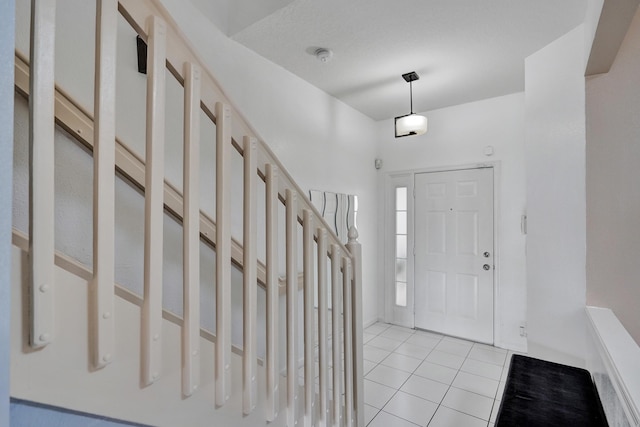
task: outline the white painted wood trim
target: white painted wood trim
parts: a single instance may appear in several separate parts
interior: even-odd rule
[[[184,396],[191,396],[199,386],[201,357],[199,345],[200,327],[200,211],[199,203],[200,191],[199,179],[200,153],[200,92],[201,72],[199,66],[185,62],[184,103],[183,192],[184,196],[183,211],[183,309],[184,321],[182,331],[182,392]]]
[[[278,332],[279,328],[279,311],[278,246],[278,167],[268,163],[265,167],[266,174],[265,178],[266,186],[266,306],[266,387],[267,402],[266,406],[267,410],[266,417],[267,421],[274,421],[278,415],[279,401],[279,356],[278,352],[279,344]]]
[[[161,371],[162,357],[162,318],[163,258],[163,235],[164,205],[163,200],[164,178],[165,102],[166,23],[155,15],[148,18],[148,52],[146,149],[145,192],[145,238],[144,277],[144,302],[142,310],[142,384],[148,386],[158,379]]]
[[[29,105],[30,120],[29,137],[29,151],[30,155],[29,172],[30,193],[29,197],[30,263],[30,302],[31,308],[30,345],[34,348],[42,347],[50,343],[54,337],[54,235],[54,101],[55,86],[54,79],[55,29],[55,0],[31,0],[31,40],[30,57],[31,69],[29,85],[31,95]]]
[[[333,360],[332,367],[333,379],[332,390],[333,394],[332,399],[332,419],[334,427],[342,425],[341,399],[341,376],[342,372],[341,349],[341,305],[340,303],[341,291],[340,287],[341,283],[341,248],[337,245],[331,244],[331,267],[332,277],[331,281],[332,291],[332,352]]]
[[[215,401],[217,406],[223,406],[230,396],[231,373],[230,367],[231,349],[231,212],[230,200],[231,182],[230,166],[231,160],[231,109],[223,103],[216,103],[216,130],[217,134],[216,153],[216,310],[216,343],[215,376],[216,386]]]
[[[286,350],[287,354],[286,361],[287,387],[287,426],[295,426],[297,422],[298,376],[297,340],[298,306],[297,239],[297,228],[298,224],[297,211],[297,193],[293,190],[287,188],[285,192],[286,206],[286,277],[287,282],[286,301]]]
[[[314,233],[314,222],[313,213],[307,209],[303,209],[303,272],[304,276],[303,280],[304,284],[304,397],[304,423],[305,427],[310,427],[314,426],[315,404],[315,375],[314,368],[315,362],[314,347],[315,341],[314,318],[314,261],[313,257]]]
[[[621,405],[617,408],[607,407],[611,399],[606,390],[600,390],[602,402],[606,413],[613,418],[618,418],[621,414],[609,413],[614,409],[621,407],[630,426],[640,426],[640,371],[637,364],[640,359],[640,348],[613,312],[607,308],[586,306],[589,334],[601,363],[605,370],[612,387]],[[599,381],[596,380],[596,385],[600,386]]]
[[[94,272],[93,276],[91,321],[93,346],[92,353],[94,368],[102,368],[112,361],[115,351],[114,295],[115,273],[115,114],[116,79],[117,23],[118,17],[117,0],[98,0],[96,7],[96,41],[94,111],[94,149],[93,249],[93,260]]]
[[[344,373],[345,395],[345,422],[346,426],[351,427],[354,425],[354,413],[353,384],[354,380],[353,373],[353,366],[354,362],[353,358],[352,325],[352,304],[351,300],[352,294],[352,265],[350,257],[343,257],[343,263],[342,267],[343,275],[343,322],[344,344]]]
[[[318,268],[318,272],[317,276],[318,284],[318,336],[319,348],[318,352],[319,366],[319,424],[323,427],[328,427],[330,424],[328,385],[328,368],[329,364],[328,355],[328,291],[327,270],[328,266],[327,257],[327,231],[322,227],[317,230],[318,238],[317,242]]]
[[[244,184],[243,251],[243,280],[244,284],[243,297],[243,411],[247,416],[255,409],[257,397],[257,320],[257,219],[257,139],[245,135],[243,152],[244,162]]]

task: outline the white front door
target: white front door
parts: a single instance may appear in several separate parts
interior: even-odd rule
[[[493,223],[493,168],[482,168],[442,172],[420,173],[415,175],[415,227],[414,231],[415,253],[415,323],[416,327],[489,344],[493,343],[494,238]]]

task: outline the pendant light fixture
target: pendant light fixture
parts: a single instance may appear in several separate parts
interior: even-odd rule
[[[412,82],[419,79],[419,77],[415,71],[401,75],[410,85],[410,114],[402,116],[395,117],[395,136],[396,138],[414,135],[420,135],[426,133],[427,129],[427,118],[424,116],[418,115],[413,112],[412,95]]]

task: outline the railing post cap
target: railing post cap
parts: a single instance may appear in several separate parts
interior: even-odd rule
[[[349,243],[356,243],[359,236],[359,234],[355,226],[351,226],[349,229],[348,234],[348,239]]]

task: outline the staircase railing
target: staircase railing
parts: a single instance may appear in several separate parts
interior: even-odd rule
[[[158,0],[97,0],[94,115],[87,113],[55,85],[55,0],[32,0],[31,54],[28,62],[16,54],[16,87],[30,98],[30,202],[29,206],[30,326],[30,346],[43,347],[54,341],[54,200],[54,125],[60,124],[94,152],[94,255],[90,305],[93,369],[107,369],[117,355],[115,350],[114,291],[115,228],[114,173],[115,169],[145,192],[144,293],[142,302],[140,374],[143,386],[151,386],[160,376],[162,361],[162,308],[163,216],[166,210],[184,224],[183,255],[182,394],[187,397],[198,391],[201,363],[215,363],[215,406],[226,405],[232,381],[242,381],[244,414],[250,414],[256,406],[259,386],[265,391],[267,422],[279,418],[279,379],[279,299],[278,242],[284,232],[286,247],[286,421],[292,427],[302,418],[305,425],[363,425],[361,252],[355,229],[350,230],[348,244],[344,246],[265,143],[235,108]],[[144,162],[116,136],[115,118],[117,21],[119,12],[147,43],[147,102],[146,153]],[[184,174],[182,191],[165,181],[164,168],[165,77],[168,71],[184,88]],[[200,360],[199,241],[210,243],[216,250],[216,302],[215,361]],[[216,125],[216,222],[201,211],[199,183],[200,111]],[[231,271],[234,264],[243,270],[243,379],[231,377]],[[233,149],[243,157],[243,242],[231,238],[231,154]],[[257,285],[266,289],[266,385],[257,383]],[[266,262],[257,261],[257,180],[265,181]],[[298,302],[300,272],[303,276],[303,342],[304,370],[302,415],[298,413],[299,381]],[[302,272],[298,271],[298,224],[302,224]],[[285,231],[278,228],[278,208],[283,203],[286,210]],[[316,338],[319,372],[317,391],[314,370]],[[314,289],[317,288],[317,332],[315,328]],[[331,359],[334,375],[328,376]],[[331,289],[331,310],[327,298]]]

